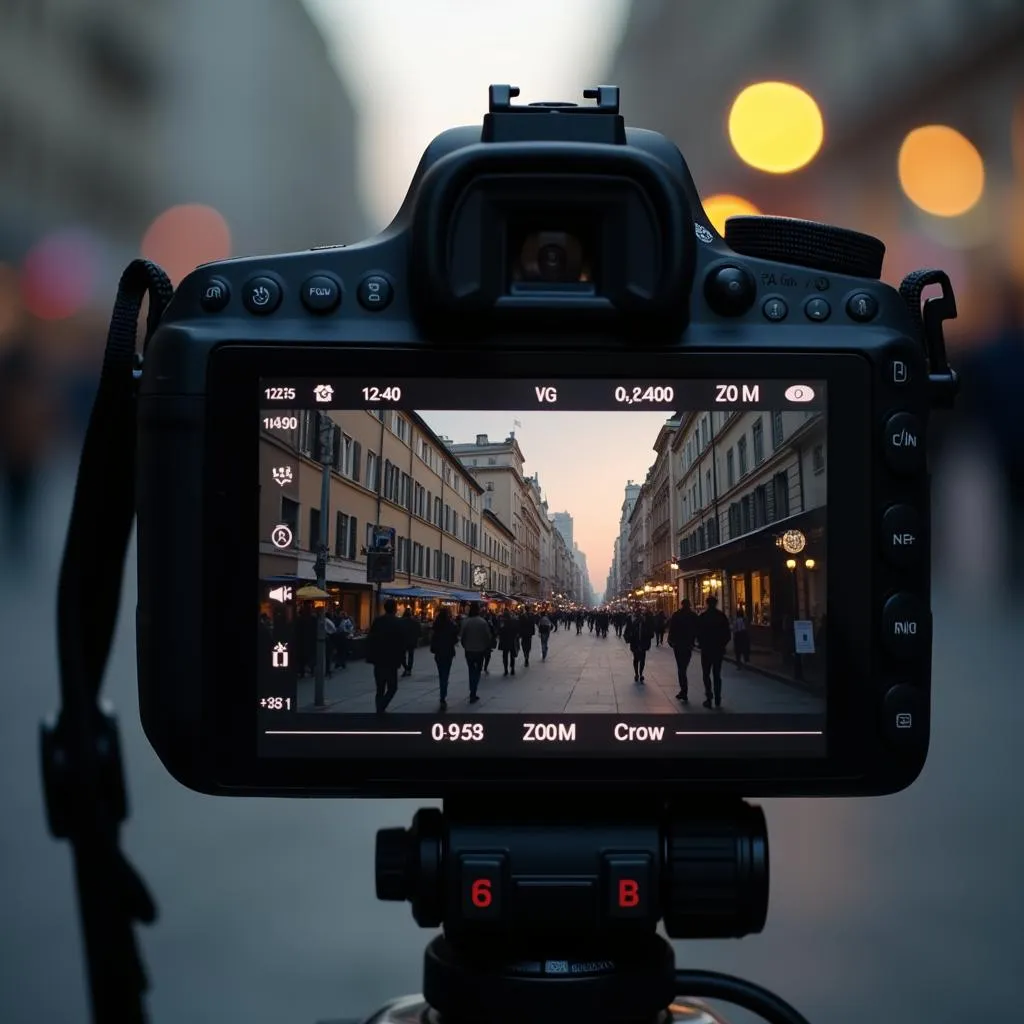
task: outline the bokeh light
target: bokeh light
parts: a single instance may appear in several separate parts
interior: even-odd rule
[[[730,217],[760,214],[760,210],[753,204],[742,197],[730,194],[720,193],[701,200],[708,218],[718,233],[724,236],[726,222]]]
[[[782,82],[761,82],[745,88],[734,101],[728,120],[728,134],[735,151],[744,162],[759,170],[779,174],[795,171],[810,162],[819,151],[824,137],[824,126],[821,111],[812,96],[793,84]]]
[[[985,179],[984,163],[978,149],[962,134],[950,126],[934,124],[916,128],[906,136],[901,146],[898,159],[898,172],[900,184],[908,198],[917,206],[929,214],[942,217],[955,217],[964,214],[978,203],[984,191]]]
[[[31,248],[24,260],[20,282],[22,303],[29,313],[43,320],[62,320],[83,311],[94,297],[99,276],[99,269],[102,257],[102,243],[95,235],[85,229],[71,228],[56,232],[43,238]]]
[[[230,230],[223,216],[212,207],[200,204],[182,204],[170,208],[159,215],[147,230],[141,244],[141,252],[144,257],[160,265],[166,272],[175,286],[201,263],[228,258],[231,254]]]

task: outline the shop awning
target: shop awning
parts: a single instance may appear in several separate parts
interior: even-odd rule
[[[434,599],[446,597],[444,593],[419,587],[396,588],[390,587],[381,587],[381,593],[386,596],[400,598]]]
[[[480,591],[460,591],[451,592],[452,598],[464,602],[482,601],[484,599]]]

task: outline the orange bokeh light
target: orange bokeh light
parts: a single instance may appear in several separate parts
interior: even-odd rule
[[[733,103],[728,118],[728,136],[739,158],[754,168],[771,173],[782,174],[798,170],[810,162],[821,148],[824,137],[823,117],[814,97],[799,87],[788,82],[770,81],[753,84],[742,90]]]
[[[724,236],[726,222],[730,217],[752,215],[759,215],[761,211],[753,204],[740,196],[729,194],[716,194],[701,201],[708,218],[719,234]]]
[[[223,216],[212,207],[200,204],[185,204],[172,207],[160,214],[148,228],[142,241],[141,250],[143,257],[160,265],[166,272],[175,286],[201,263],[228,258],[231,254],[230,230]]]
[[[935,216],[954,217],[964,214],[978,203],[984,191],[985,179],[984,163],[976,147],[960,131],[946,125],[932,124],[913,129],[904,139],[898,156],[898,173],[900,184],[908,198],[921,209]]]

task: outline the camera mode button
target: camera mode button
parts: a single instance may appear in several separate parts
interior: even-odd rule
[[[725,266],[718,269],[709,276],[705,284],[705,297],[713,311],[724,316],[738,316],[747,312],[753,303],[756,295],[756,287],[753,277],[744,269],[734,266]]]
[[[243,291],[243,301],[247,310],[256,315],[266,315],[273,312],[279,305],[281,300],[281,288],[272,278],[261,276],[250,279],[245,285]]]
[[[927,652],[930,645],[930,611],[924,601],[912,594],[903,592],[891,596],[886,602],[883,609],[883,643],[890,654],[901,659],[914,659]]]
[[[357,290],[357,297],[360,304],[369,311],[378,312],[384,309],[391,303],[393,296],[393,289],[389,280],[381,275],[376,274],[365,277],[360,283]]]
[[[230,287],[227,281],[219,277],[210,277],[202,287],[200,302],[202,309],[208,312],[218,312],[226,307],[230,299]]]
[[[653,889],[653,873],[650,855],[639,854],[605,854],[603,858],[606,915],[611,920],[646,920],[651,914],[655,903]]]
[[[460,855],[459,862],[459,884],[461,895],[461,914],[466,921],[499,921],[503,913],[505,874],[505,858],[501,855],[478,855]]]
[[[883,705],[883,732],[886,740],[893,747],[901,751],[911,751],[921,748],[926,741],[928,733],[927,718],[928,709],[925,694],[917,688],[903,683],[889,689],[884,698]]]
[[[309,311],[321,314],[331,312],[341,303],[341,289],[337,279],[324,275],[316,275],[307,279],[303,284],[301,290],[301,297],[303,304]]]
[[[910,475],[921,471],[925,468],[926,454],[922,425],[917,416],[907,412],[898,412],[888,418],[883,428],[883,452],[887,463],[894,472],[903,475]]]
[[[921,517],[915,507],[905,504],[898,504],[888,508],[884,514],[882,522],[882,541],[883,553],[887,561],[901,568],[908,568],[919,564],[922,558],[924,547],[923,526]]]

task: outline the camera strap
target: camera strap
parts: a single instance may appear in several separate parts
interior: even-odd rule
[[[139,315],[145,298],[149,301],[145,343],[151,338],[174,291],[162,268],[142,259],[131,262],[121,277],[107,337],[100,379],[83,445],[58,585],[57,623],[61,702],[57,716],[41,725],[41,761],[50,834],[71,842],[94,1022],[130,1024],[147,1020],[142,996],[148,985],[134,930],[135,922],[152,923],[157,909],[143,881],[120,849],[120,828],[128,813],[118,727],[112,709],[98,699],[118,616],[124,565],[135,513],[136,389],[142,366],[136,348]]]

